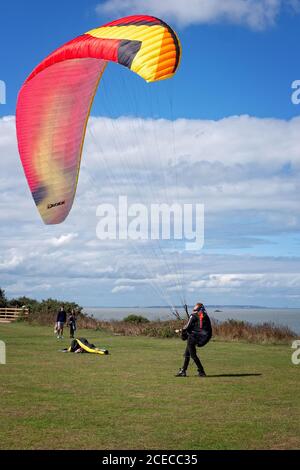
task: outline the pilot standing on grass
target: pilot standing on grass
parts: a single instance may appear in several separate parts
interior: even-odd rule
[[[182,339],[188,341],[184,355],[184,362],[183,366],[176,375],[176,377],[186,377],[186,372],[189,366],[190,358],[192,358],[196,365],[198,370],[198,376],[202,378],[206,376],[203,366],[197,354],[196,348],[197,346],[202,347],[210,341],[212,334],[211,322],[204,306],[202,303],[197,303],[194,307],[187,323],[182,330]]]
[[[62,339],[63,337],[63,333],[64,325],[66,321],[67,318],[66,313],[64,309],[64,306],[61,306],[59,311],[57,315],[57,337],[58,339]]]

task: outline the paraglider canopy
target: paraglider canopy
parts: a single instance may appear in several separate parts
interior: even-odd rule
[[[123,18],[92,30],[68,42],[53,52],[36,67],[24,83],[19,94],[16,113],[16,122],[19,151],[25,174],[34,200],[45,224],[57,224],[63,222],[71,210],[76,190],[87,123],[94,96],[108,61],[117,62],[133,71],[149,82],[167,79],[174,75],[180,62],[181,47],[175,32],[163,21],[154,17],[140,15]]]

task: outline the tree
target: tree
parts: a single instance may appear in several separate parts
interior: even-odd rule
[[[37,300],[29,298],[25,296],[21,296],[23,297],[14,298],[12,299],[8,302],[9,306],[14,307],[18,307],[20,308],[24,306],[29,308],[32,309],[39,304]]]
[[[4,289],[0,288],[0,307],[6,307],[7,305],[7,300],[6,295]]]

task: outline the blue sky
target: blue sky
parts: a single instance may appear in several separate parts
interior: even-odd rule
[[[85,305],[154,305],[162,302],[148,286],[153,283],[146,275],[138,257],[128,246],[112,245],[102,246],[95,238],[95,209],[98,203],[109,200],[109,180],[99,159],[99,149],[110,158],[123,194],[136,198],[133,181],[122,182],[119,160],[114,156],[121,147],[134,168],[143,152],[153,167],[150,179],[158,194],[163,190],[153,152],[153,139],[159,140],[160,154],[176,165],[180,176],[179,188],[175,188],[171,173],[167,190],[171,200],[179,192],[182,201],[197,201],[205,203],[205,249],[193,257],[189,253],[180,260],[185,265],[186,295],[191,303],[200,296],[205,303],[279,305],[300,306],[300,226],[299,197],[300,155],[298,141],[300,126],[300,107],[291,103],[291,83],[300,78],[297,50],[300,21],[300,2],[296,0],[233,0],[226,5],[225,1],[190,0],[188,12],[180,0],[121,0],[76,2],[67,0],[53,0],[50,6],[34,0],[1,3],[0,80],[6,81],[7,103],[0,106],[0,221],[0,284],[11,297],[25,294],[40,298],[52,296],[76,300]],[[127,70],[113,64],[109,66],[95,99],[85,146],[77,195],[72,212],[66,222],[60,226],[44,227],[29,194],[18,156],[13,118],[18,90],[29,73],[48,54],[65,42],[105,22],[134,13],[146,13],[163,18],[177,30],[183,49],[181,66],[174,79],[149,85]],[[158,275],[169,296],[177,303],[176,292],[173,298],[174,279],[160,266],[149,260],[149,271]],[[149,143],[134,140],[131,129],[149,131]],[[175,134],[176,160],[169,146],[172,133]],[[143,191],[144,203],[149,202],[150,190]],[[118,147],[111,145],[117,131]],[[145,119],[152,118],[150,131]]]

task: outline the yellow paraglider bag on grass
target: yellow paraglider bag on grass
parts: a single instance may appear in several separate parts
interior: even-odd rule
[[[97,348],[94,344],[87,342],[89,341],[85,338],[78,338],[72,340],[71,345],[67,350],[68,352],[81,353],[91,353],[101,355],[108,355],[109,351],[107,349]]]

